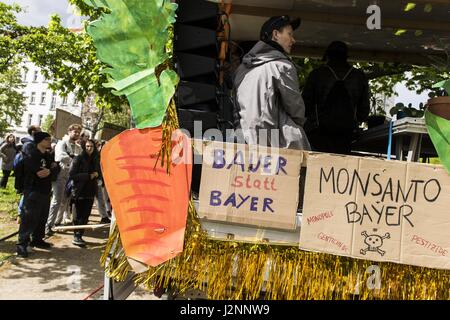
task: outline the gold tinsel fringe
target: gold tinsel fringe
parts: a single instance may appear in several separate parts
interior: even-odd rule
[[[120,240],[120,236],[118,228],[116,224],[113,225],[113,231],[110,235],[100,260],[101,265],[105,268],[105,272],[108,277],[113,279],[119,282],[125,280],[128,273],[131,269],[124,251]]]
[[[191,201],[185,241],[185,249],[181,255],[155,268],[149,268],[146,272],[136,275],[135,282],[150,290],[160,286],[169,287],[181,294],[190,288],[204,291],[209,299],[239,299],[252,300],[261,298],[273,300],[322,299],[398,299],[403,300],[434,299],[445,300],[450,299],[450,272],[391,263],[374,263],[369,261],[301,251],[294,247],[282,247],[209,240],[200,227]],[[106,247],[113,250],[106,269],[107,274],[118,281],[123,280],[131,269],[122,250],[118,231],[116,226]],[[381,289],[370,289],[368,283],[372,274],[365,273],[370,265],[377,265],[380,269]],[[106,249],[101,261],[104,266],[108,256]]]

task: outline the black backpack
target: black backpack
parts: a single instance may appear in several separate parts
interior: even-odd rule
[[[351,96],[345,85],[345,81],[353,70],[352,66],[342,79],[337,76],[335,72],[331,67],[327,66],[333,74],[336,80],[331,89],[326,96],[325,103],[322,109],[318,114],[318,119],[320,128],[326,131],[336,132],[351,131],[357,127],[358,123],[356,115],[356,109],[353,104]]]
[[[22,152],[18,152],[20,153],[17,153],[14,159],[13,165],[15,180],[14,186],[15,188],[17,193],[19,194],[23,193],[24,183],[24,170],[25,172],[24,165],[24,156]]]

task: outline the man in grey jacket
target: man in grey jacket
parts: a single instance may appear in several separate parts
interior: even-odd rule
[[[69,177],[69,171],[74,157],[82,153],[82,148],[76,143],[79,139],[82,130],[82,126],[78,124],[71,124],[68,129],[68,134],[62,140],[58,142],[55,148],[55,161],[58,162],[61,168],[56,181],[52,182],[52,186],[53,194],[48,218],[46,226],[46,235],[50,237],[53,233],[52,229],[56,224],[60,224],[61,222],[68,223],[69,217],[67,216],[63,217],[63,213],[67,210],[68,199],[65,194],[65,187]]]
[[[303,128],[305,121],[305,106],[299,89],[298,76],[296,66],[288,56],[290,54],[295,41],[293,34],[295,29],[300,26],[300,19],[290,20],[289,16],[270,17],[263,25],[260,34],[260,40],[244,57],[242,63],[236,71],[234,80],[237,107],[240,120],[238,126],[242,131],[245,141],[249,144],[257,144],[283,148],[310,150],[310,146]]]

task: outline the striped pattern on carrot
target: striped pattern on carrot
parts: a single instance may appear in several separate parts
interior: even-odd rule
[[[160,150],[162,142],[162,128],[157,128],[140,130],[136,129],[125,131],[108,142],[102,150],[102,168],[106,186],[115,214],[125,252],[128,257],[150,266],[156,266],[182,253],[190,192],[192,165],[192,151],[190,147],[183,148],[183,159],[189,159],[189,163],[171,163],[171,175],[167,175],[166,168],[161,168],[159,159],[155,156]],[[184,146],[190,146],[189,139],[178,130],[174,134],[176,142],[181,141]]]

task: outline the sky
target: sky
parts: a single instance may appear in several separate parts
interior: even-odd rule
[[[397,84],[396,86],[396,90],[398,94],[398,95],[395,99],[395,103],[399,103],[401,102],[405,104],[403,105],[409,105],[407,104],[412,103],[414,107],[418,107],[421,102],[426,103],[429,98],[428,96],[428,92],[425,92],[419,95],[417,94],[413,91],[409,91],[404,84]]]
[[[81,18],[74,14],[71,5],[65,0],[0,0],[3,2],[8,4],[17,3],[27,11],[18,15],[18,22],[24,25],[38,26],[47,25],[49,21],[50,16],[55,13],[59,14],[61,16],[63,25],[69,28],[79,28],[81,25]],[[395,99],[395,103],[402,102],[406,105],[411,102],[414,106],[418,106],[422,102],[426,102],[428,98],[427,94],[418,95],[414,92],[409,92],[403,84],[397,84],[396,89],[399,95]]]
[[[67,27],[72,28],[76,28],[81,26],[81,20],[78,16],[74,14],[71,5],[65,0],[0,0],[7,4],[11,4],[16,3],[27,11],[18,15],[18,21],[20,24],[32,26],[45,26],[47,25],[52,14],[57,13],[62,19],[62,24]]]

